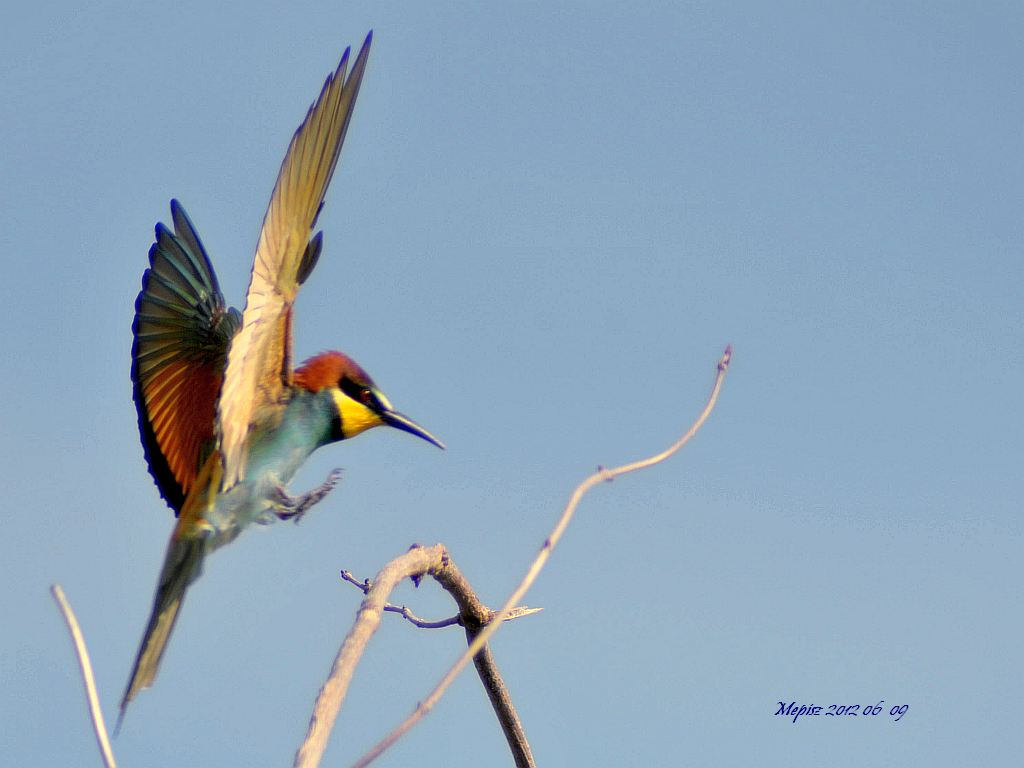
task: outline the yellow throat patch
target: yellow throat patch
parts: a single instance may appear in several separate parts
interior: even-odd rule
[[[340,417],[343,438],[350,438],[378,425],[384,423],[378,414],[363,404],[351,398],[340,390],[335,388],[331,392]],[[383,403],[387,408],[387,403]]]

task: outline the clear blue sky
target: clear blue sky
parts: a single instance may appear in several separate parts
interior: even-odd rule
[[[737,355],[717,411],[695,442],[667,465],[595,490],[527,601],[546,611],[504,629],[494,646],[541,765],[1007,765],[1022,754],[1020,681],[1024,341],[1022,12],[1016,3],[705,3],[309,4],[19,3],[0,26],[0,226],[4,533],[0,540],[0,752],[11,765],[92,765],[95,753],[68,640],[46,589],[62,582],[87,633],[108,717],[124,689],[172,522],[142,462],[128,377],[131,315],[155,221],[169,219],[168,199],[181,199],[209,249],[230,302],[241,306],[260,222],[288,139],[344,48],[375,29],[374,47],[355,116],[322,219],[326,251],[296,306],[296,355],[340,347],[368,368],[396,404],[448,442],[447,453],[384,429],[317,453],[292,486],[302,491],[341,465],[345,480],[301,525],[255,529],[212,558],[188,600],[155,687],[135,701],[115,748],[124,766],[286,765],[303,734],[311,702],[361,597],[336,571],[367,576],[414,542],[445,542],[486,601],[498,604],[522,573],[575,483],[596,465],[626,461],[667,445],[701,408],[721,349],[732,341]],[[460,631],[422,632],[388,618],[356,678],[325,763],[345,766],[411,709],[463,646]],[[476,678],[466,674],[434,713],[382,765],[506,765],[505,746]],[[779,699],[818,704],[909,704],[905,718],[810,719],[793,724],[773,715]],[[427,617],[452,611],[430,583],[396,596]]]

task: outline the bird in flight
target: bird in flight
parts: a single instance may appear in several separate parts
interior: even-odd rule
[[[171,201],[172,230],[159,223],[136,304],[131,372],[141,438],[149,469],[161,494],[178,517],[159,578],[151,614],[120,707],[117,731],[130,702],[141,689],[151,686],[188,586],[199,577],[205,555],[230,542],[249,524],[299,518],[330,491],[340,475],[336,469],[321,485],[295,497],[285,487],[313,450],[380,425],[395,427],[444,448],[434,436],[395,409],[366,372],[354,360],[340,352],[323,352],[292,369],[292,309],[299,286],[309,277],[322,251],[322,233],[313,231],[343,143],[366,66],[373,33],[369,33],[347,76],[350,50],[345,53],[292,138],[277,177],[258,242],[243,314],[225,305],[211,262],[188,216],[176,199]]]

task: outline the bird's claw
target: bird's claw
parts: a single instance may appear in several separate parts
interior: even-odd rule
[[[272,501],[274,513],[279,520],[292,520],[297,524],[310,508],[327,496],[341,478],[342,472],[340,468],[332,470],[325,481],[318,486],[299,496],[295,497],[289,496],[282,486],[276,486],[274,490],[275,497]]]

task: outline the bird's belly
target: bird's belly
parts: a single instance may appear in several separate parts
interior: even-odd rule
[[[214,531],[211,543],[213,550],[234,540],[244,528],[257,521],[266,522],[274,519],[273,513],[279,498],[279,492],[292,478],[309,453],[300,449],[269,466],[259,462],[250,465],[248,477],[227,492],[219,495],[213,508],[203,517]]]

